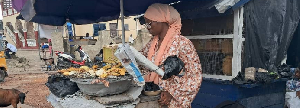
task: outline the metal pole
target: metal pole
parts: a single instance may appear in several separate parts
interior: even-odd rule
[[[118,16],[117,21],[116,29],[117,35],[116,33],[117,37],[119,37],[119,29],[118,24],[119,26],[119,20],[120,16]],[[116,38],[115,36],[114,38]]]
[[[73,26],[74,36],[76,39],[75,27],[74,23]]]
[[[137,17],[139,16],[136,16],[137,20],[136,18],[136,36],[138,36],[138,23],[139,19]]]
[[[124,46],[125,42],[125,34],[124,21],[124,13],[123,0],[120,0],[120,5],[121,13],[121,17],[122,31],[122,43]]]
[[[120,30],[118,28],[119,20],[119,16],[117,19],[117,23],[116,30]]]
[[[37,39],[38,44],[37,48],[38,46],[39,56],[41,60],[40,47],[40,43],[41,45],[40,40],[40,36],[39,35],[40,33],[39,28],[39,24],[37,24],[37,32],[38,30]]]

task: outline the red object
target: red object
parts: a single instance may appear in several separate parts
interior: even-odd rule
[[[38,31],[35,31],[35,34],[36,46],[33,47],[29,46],[28,47],[27,41],[28,33],[26,32],[24,32],[25,46],[21,48],[24,49],[39,49],[38,40]],[[23,46],[22,42],[21,45],[22,46]]]
[[[78,62],[74,60],[68,60],[72,63],[74,64],[83,65],[81,66],[85,65],[85,60],[84,60],[80,62]],[[58,51],[54,51],[54,52],[56,55],[61,54],[63,54],[63,52]]]
[[[28,47],[27,40],[27,32],[24,32],[24,35],[25,47]]]
[[[57,55],[63,52],[55,51],[53,52]]]
[[[40,46],[38,42],[38,38],[39,40],[38,36],[39,38],[38,34],[39,36],[38,31],[35,31],[35,37],[36,41],[36,45],[39,49]]]
[[[22,46],[22,45],[19,38],[18,33],[15,33],[16,41],[16,48],[21,48]]]
[[[83,62],[79,62],[72,60],[70,61],[74,64],[84,65],[85,64],[85,60],[81,61]]]
[[[48,39],[49,47],[50,56],[52,53],[52,46],[50,45],[53,45],[49,43],[51,43],[51,39]]]

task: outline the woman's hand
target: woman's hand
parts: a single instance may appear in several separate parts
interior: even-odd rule
[[[162,91],[161,93],[161,97],[159,101],[158,99],[158,101],[160,105],[169,105],[171,101],[173,98],[171,94],[168,94],[170,93],[166,91]]]

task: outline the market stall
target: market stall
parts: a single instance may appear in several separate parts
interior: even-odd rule
[[[65,80],[52,80],[54,75],[49,78],[47,85],[50,89],[50,90],[54,95],[49,95],[49,100],[53,99],[52,100],[51,104],[58,103],[55,99],[61,98],[67,95],[74,94],[74,90],[77,90],[74,84],[78,85],[78,87],[84,96],[92,96],[92,98],[97,101],[98,99],[98,107],[103,106],[111,105],[114,106],[120,106],[128,104],[135,106],[139,102],[139,97],[144,86],[132,86],[136,84],[131,83],[132,78],[128,77],[128,75],[124,67],[119,69],[115,67],[122,66],[117,62],[105,62],[107,57],[107,51],[109,50],[104,50],[104,67],[97,65],[95,65],[91,68],[83,66],[79,68],[72,68],[59,70],[59,75],[62,75],[62,77],[57,77]],[[21,13],[25,20],[45,24],[56,25],[60,25],[63,21],[56,23],[57,19],[51,23],[51,19],[40,21],[43,19],[37,19],[42,16],[38,15],[46,15],[35,12],[42,12],[40,11],[36,11],[33,9],[39,10],[38,8],[40,1],[29,0],[25,5]],[[81,23],[82,19],[78,20],[74,17],[70,19],[72,12],[73,6],[68,6],[67,16],[71,23],[79,24],[112,20],[111,15],[108,16],[111,18],[106,18],[102,16],[99,20],[95,19],[91,20],[87,18]],[[64,85],[74,85],[68,87],[73,87],[73,91],[69,88],[68,91],[63,92],[58,88],[55,88],[59,86],[52,86],[56,84],[60,85],[60,81]],[[120,4],[121,16],[122,24],[124,25],[124,14],[123,1],[121,0]],[[122,25],[122,43],[125,44],[125,31]],[[26,13],[26,8],[37,14],[30,14]],[[144,4],[149,5],[156,2],[154,1],[150,1]],[[111,59],[114,52],[109,53],[108,59]],[[32,4],[37,7],[33,8],[27,4]],[[172,2],[171,1],[162,1],[168,3]],[[61,95],[62,93],[66,93],[68,94]],[[75,2],[75,5],[80,2]],[[148,6],[143,7],[146,9]],[[87,10],[83,11],[87,13]],[[79,13],[81,11],[75,11]],[[117,13],[116,16],[120,16]],[[63,88],[68,88],[67,86]],[[86,104],[85,102],[81,104]],[[98,14],[102,12],[96,13]],[[99,68],[96,67],[99,66]],[[93,83],[96,82],[96,84]]]
[[[228,100],[239,103],[248,108],[258,108],[262,107],[281,108],[285,106],[286,82],[287,80],[292,78],[292,76],[284,76],[290,74],[294,74],[293,69],[298,67],[290,67],[282,71],[281,67],[284,67],[284,58],[292,37],[299,22],[299,16],[293,16],[299,14],[299,4],[295,1],[274,1],[267,7],[264,6],[270,2],[270,1],[251,0],[246,4],[233,11],[233,13],[227,12],[223,14],[212,14],[214,10],[206,11],[198,10],[201,15],[206,16],[193,19],[183,19],[183,23],[182,34],[191,40],[194,44],[197,50],[201,60],[204,77],[200,90],[193,103],[193,107],[203,107],[214,108],[219,104]],[[182,13],[186,16],[192,13],[186,12]],[[279,8],[279,4],[283,6]],[[260,79],[266,79],[267,81]]]
[[[242,0],[235,2],[232,0],[225,0],[222,2],[208,0],[179,2],[171,0],[159,1],[163,3],[171,3],[180,13],[183,20],[183,25],[182,34],[191,40],[198,51],[201,60],[204,76],[201,88],[192,105],[197,108],[206,107],[212,108],[227,100],[236,101],[249,108],[266,107],[276,107],[280,108],[284,106],[285,80],[280,79],[280,73],[275,69],[276,65],[280,65],[283,56],[290,39],[289,36],[294,32],[293,29],[298,24],[299,18],[297,17],[289,18],[288,16],[298,13],[297,6],[290,6],[292,2],[296,2],[295,0],[290,2],[286,0],[281,9],[275,10],[270,9],[265,13],[271,13],[281,10],[277,16],[272,14],[260,15],[258,11],[254,11],[255,9],[264,8],[264,6],[258,6],[257,0]],[[82,2],[78,1],[72,3],[66,0],[57,7],[65,7],[62,12],[52,11],[47,12],[55,17],[45,17],[46,10],[36,11],[45,4],[58,3],[53,1],[44,2],[40,1],[30,0],[27,3],[35,5],[25,5],[21,13],[26,21],[30,21],[57,26],[65,24],[67,17],[73,24],[84,24],[110,20],[118,17],[121,12],[122,24],[124,24],[124,15],[142,14],[149,5],[158,1],[150,0],[139,6],[131,2],[141,2],[133,0],[126,2],[120,1],[120,5],[115,3],[110,8],[112,13],[101,12],[107,9],[102,10],[95,7],[107,7],[102,5],[110,1],[105,0],[97,2],[93,1],[94,5],[86,10],[82,8]],[[79,99],[88,101],[91,103],[99,104],[99,101],[117,105],[135,105],[139,103],[156,104],[158,96],[145,99],[135,95],[140,95],[142,89],[132,89],[136,91],[133,94],[126,92],[126,89],[119,90],[111,96],[121,98],[123,93],[133,95],[130,99],[126,98],[121,102],[107,101],[107,96],[97,94],[99,90],[109,91],[113,89],[105,88],[108,80],[114,80],[120,83],[122,78],[126,78],[126,73],[122,67],[119,69],[113,69],[114,66],[118,67],[118,62],[112,63],[106,63],[105,66],[112,66],[109,68],[100,66],[89,68],[83,67],[60,70],[60,74],[67,78],[67,82],[72,82],[77,84],[79,88],[83,93],[76,93],[67,99],[70,100],[75,96]],[[273,80],[266,83],[256,82],[248,83],[244,83],[246,74],[255,79],[255,74],[264,74]],[[98,81],[102,88],[90,90],[88,86],[96,86],[91,84],[93,80]],[[262,23],[263,21],[275,19],[280,19],[279,16],[283,16],[283,13],[287,13],[282,22],[281,21]],[[87,10],[97,10],[97,17],[89,17],[83,12],[91,12]],[[270,25],[264,28],[271,28],[269,31],[263,28],[259,28],[260,24],[268,25],[277,24],[273,31]],[[268,39],[274,38],[273,33],[277,33],[274,41],[269,40],[267,45],[263,44],[264,36]],[[256,71],[256,69],[249,71],[244,70],[249,67],[262,68],[268,71]],[[125,42],[125,33],[123,25],[122,28],[123,45]],[[92,79],[89,75],[95,75],[93,77],[102,78],[107,80]],[[61,17],[54,16],[56,12],[67,16]],[[272,77],[270,72],[276,72],[279,77]],[[273,43],[279,46],[280,41],[285,45],[274,48]],[[64,102],[51,94],[52,99],[55,98],[64,104]],[[31,10],[34,14],[29,14],[25,10]],[[86,95],[92,95],[96,97],[85,98]],[[75,10],[77,5],[81,7],[79,11]],[[111,85],[115,90],[119,87]],[[273,100],[266,102],[271,96]],[[272,6],[276,7],[277,0]],[[98,102],[90,101],[88,99],[96,100]],[[257,18],[255,21],[261,21],[260,23],[252,21]],[[263,34],[259,34],[266,31],[269,33]],[[137,98],[142,100],[136,103]],[[109,105],[106,103],[100,103],[102,105]],[[261,20],[258,16],[264,16]],[[271,49],[280,49],[282,49],[277,51]],[[76,17],[74,16],[83,16],[87,17]],[[283,28],[293,28],[288,30]],[[295,22],[291,24],[287,22]],[[253,51],[255,49],[259,52]],[[131,89],[127,88],[130,92]],[[112,78],[107,76],[113,76]]]

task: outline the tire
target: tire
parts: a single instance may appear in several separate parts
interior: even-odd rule
[[[0,82],[3,82],[4,80],[7,75],[7,73],[5,71],[1,70],[0,71]]]
[[[60,60],[58,60],[57,64],[57,68],[60,69],[58,70],[65,69],[66,64],[65,63],[64,61]]]
[[[88,62],[86,62],[85,65],[91,68],[92,68],[93,64],[94,63]]]

